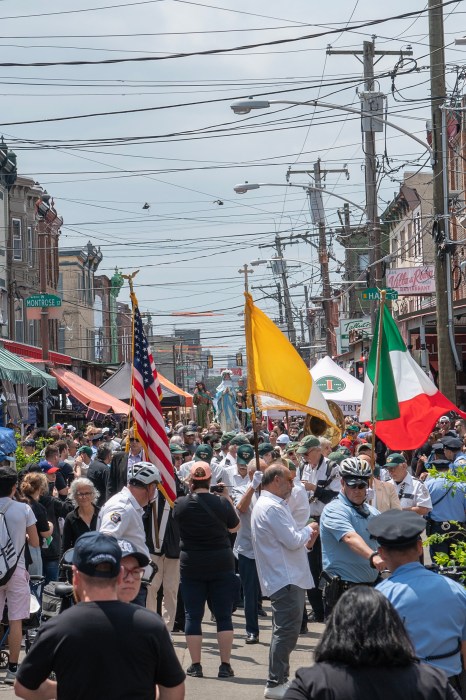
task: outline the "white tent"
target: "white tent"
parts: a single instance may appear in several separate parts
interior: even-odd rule
[[[333,401],[339,405],[345,415],[354,415],[357,408],[361,405],[364,384],[335,363],[330,357],[326,356],[318,361],[311,370],[311,375],[313,379],[319,387],[325,399]]]
[[[330,357],[326,356],[318,361],[310,371],[314,381],[320,389],[322,394],[326,401],[331,400],[339,405],[344,415],[355,415],[356,409],[360,406],[364,387],[363,383],[336,364]],[[277,408],[277,401],[272,398],[268,398],[264,397],[262,401],[264,408],[270,418],[276,418],[282,416],[284,412]],[[289,416],[300,415],[298,411],[289,411]]]

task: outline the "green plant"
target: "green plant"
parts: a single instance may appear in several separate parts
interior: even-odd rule
[[[42,437],[37,438],[36,443],[36,448],[33,454],[27,454],[20,443],[21,436],[17,433],[16,438],[18,443],[15,454],[16,458],[16,467],[18,471],[24,469],[29,463],[38,463],[41,458],[41,454],[40,454],[47,444],[53,442],[53,439]]]

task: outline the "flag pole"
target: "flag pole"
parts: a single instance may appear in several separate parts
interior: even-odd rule
[[[134,277],[138,274],[139,270],[136,270],[128,275],[122,274],[122,277],[128,281],[130,292],[130,297],[132,305],[131,330],[131,354],[130,358],[131,370],[131,388],[133,385],[134,361],[134,327],[135,319],[134,315],[135,311],[135,304],[134,287],[133,283]],[[133,393],[131,389],[130,394],[130,411],[128,415],[128,430],[131,429],[133,410]],[[126,451],[129,451],[129,441],[128,439]],[[132,429],[135,429],[135,424]]]
[[[383,325],[384,311],[386,299],[386,290],[382,289],[380,292],[379,321],[378,328],[376,361],[373,392],[372,399],[372,428],[371,451],[371,460],[372,472],[374,472],[375,464],[375,450],[376,430],[377,414],[378,388],[380,369],[381,350],[383,335]],[[372,482],[373,477],[371,477],[371,486]]]
[[[253,431],[254,449],[256,465],[256,470],[260,470],[260,458],[258,450],[259,447],[257,425],[255,388],[254,379],[254,362],[252,336],[251,313],[252,298],[248,292],[247,281],[247,276],[245,273],[245,309],[244,313],[245,325],[246,354],[247,364],[247,395],[251,410],[251,418]]]

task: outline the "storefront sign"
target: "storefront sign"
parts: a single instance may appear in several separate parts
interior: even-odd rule
[[[434,265],[426,265],[415,267],[390,269],[386,271],[386,282],[388,286],[396,290],[401,295],[427,295],[435,292],[435,286]]]
[[[364,317],[357,319],[352,319],[340,320],[340,334],[341,350],[338,352],[346,352],[349,348],[349,333],[353,330],[361,330],[365,336],[371,333],[371,321],[369,317]]]

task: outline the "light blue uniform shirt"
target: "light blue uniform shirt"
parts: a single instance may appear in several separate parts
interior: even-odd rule
[[[428,517],[437,522],[450,521],[464,522],[466,519],[465,508],[466,510],[466,483],[452,483],[443,477],[429,478],[424,482],[431,496],[432,504],[432,509]]]
[[[464,468],[466,465],[466,454],[463,452],[459,452],[456,457],[454,461],[450,464],[450,469],[456,474],[457,470],[459,467]]]
[[[352,551],[349,546],[341,541],[344,535],[351,532],[355,532],[360,535],[369,547],[375,551],[377,547],[375,540],[371,538],[367,528],[369,520],[379,514],[378,510],[371,506],[366,506],[371,513],[366,519],[357,511],[343,493],[340,493],[337,498],[325,506],[321,516],[320,525],[320,534],[322,550],[323,569],[333,575],[339,575],[343,580],[358,583],[367,583],[374,582],[378,575],[378,571],[371,567],[368,560]]]
[[[466,641],[466,590],[457,582],[425,569],[418,561],[401,566],[386,580],[377,585],[377,589],[386,596],[393,605],[402,619],[420,660],[442,670],[449,676],[461,673],[461,658],[459,652],[446,658],[432,661],[426,661],[427,657],[453,652],[458,646],[458,641]]]

